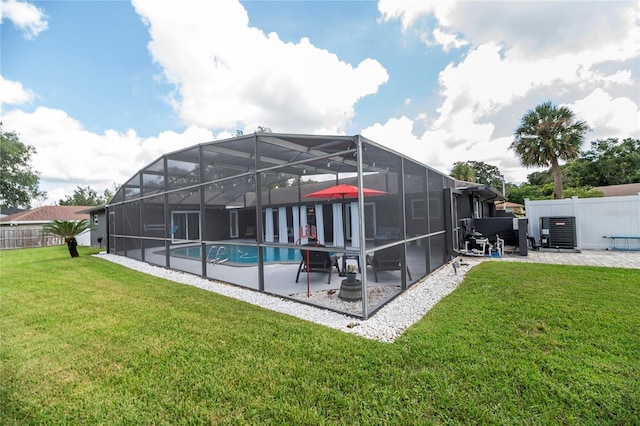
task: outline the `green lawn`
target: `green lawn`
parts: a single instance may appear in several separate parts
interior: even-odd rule
[[[402,424],[639,424],[640,409],[640,270],[542,265],[507,262],[487,262],[474,268],[459,287],[393,344],[375,342],[252,306],[223,296],[138,273],[89,255],[95,251],[80,248],[80,258],[71,258],[65,246],[0,252],[0,384],[0,423],[5,424]]]

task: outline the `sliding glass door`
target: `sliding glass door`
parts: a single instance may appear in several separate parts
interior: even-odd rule
[[[172,219],[170,232],[173,240],[200,240],[200,213],[191,211],[174,211],[172,214]]]

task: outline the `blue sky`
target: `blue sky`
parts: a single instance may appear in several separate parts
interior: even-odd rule
[[[165,2],[147,0],[121,1],[26,1],[2,0],[0,98],[4,128],[18,131],[22,141],[37,148],[33,166],[41,173],[41,187],[50,194],[44,204],[53,203],[83,184],[100,191],[121,183],[165,152],[229,136],[239,129],[249,133],[264,125],[278,132],[361,134],[447,173],[455,161],[479,160],[499,167],[509,181],[520,183],[535,169],[523,169],[508,147],[522,114],[546,100],[569,107],[592,127],[585,146],[592,140],[609,137],[640,137],[640,7],[638,2],[549,1],[533,2],[429,1],[237,1],[233,0]]]

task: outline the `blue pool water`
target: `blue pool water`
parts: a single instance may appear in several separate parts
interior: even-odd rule
[[[258,263],[258,247],[228,244],[206,245],[207,260],[211,261],[217,257],[222,262],[229,262],[248,265]],[[268,247],[263,250],[264,263],[292,262],[299,262],[301,258],[300,250],[292,248],[278,248]],[[171,249],[170,253],[173,256],[201,259],[201,246],[186,246]]]

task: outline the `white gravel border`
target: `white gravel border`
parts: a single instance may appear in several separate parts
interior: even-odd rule
[[[189,285],[240,300],[278,312],[286,314],[348,333],[383,342],[392,342],[402,334],[405,330],[423,317],[437,302],[457,288],[470,268],[481,262],[480,258],[476,259],[456,259],[460,265],[456,274],[451,262],[426,277],[379,310],[367,320],[362,320],[320,308],[269,295],[255,291],[207,279],[194,275],[164,268],[121,256],[100,252],[96,257],[145,273],[183,284]]]

